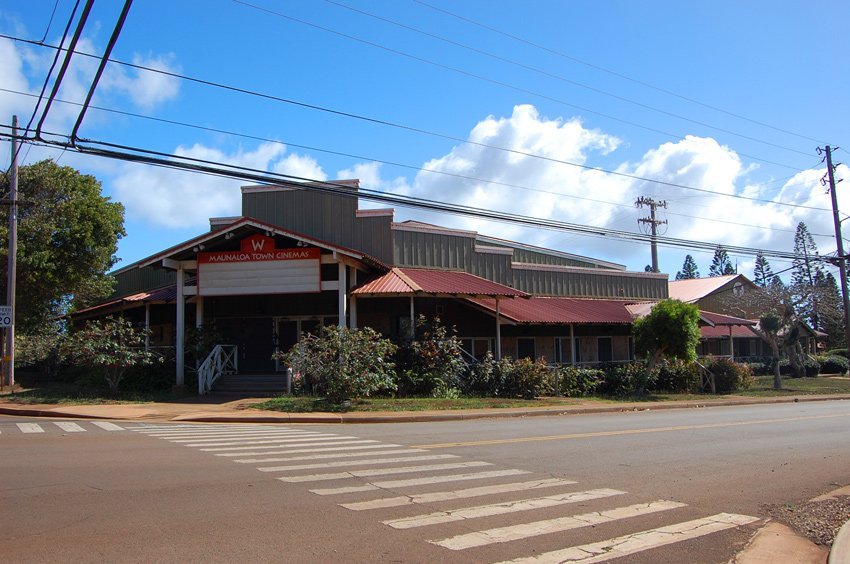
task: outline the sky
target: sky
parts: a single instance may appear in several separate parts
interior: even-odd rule
[[[109,62],[80,129],[80,138],[235,164],[315,180],[359,178],[363,188],[596,227],[639,233],[648,211],[634,206],[640,196],[668,202],[658,213],[660,234],[678,239],[791,252],[796,224],[805,222],[822,255],[836,252],[830,196],[820,182],[827,169],[816,147],[835,146],[834,163],[850,162],[850,69],[845,35],[850,19],[850,3],[843,1],[779,2],[762,0],[565,2],[560,0],[144,0],[133,3],[111,58],[196,79],[190,80]],[[125,236],[118,245],[119,268],[208,230],[208,218],[239,215],[242,182],[28,145],[19,152],[23,166],[48,157],[100,179],[104,195],[125,205]],[[0,0],[0,132],[8,134],[13,113],[27,124],[74,5],[74,0]],[[396,221],[415,219],[614,262],[641,272],[650,261],[650,245],[559,230],[545,230],[396,207]],[[66,140],[98,65],[97,58],[75,56],[44,125],[47,139]],[[95,3],[78,47],[82,53],[102,55],[123,3],[101,0]],[[659,267],[673,278],[690,252],[706,277],[713,252],[660,246]],[[839,209],[850,210],[850,170],[843,164],[837,167]],[[741,273],[752,277],[753,256],[729,254]],[[10,144],[0,140],[0,167],[10,165]],[[769,258],[773,271],[786,271],[789,261]],[[361,208],[385,206],[361,200]]]

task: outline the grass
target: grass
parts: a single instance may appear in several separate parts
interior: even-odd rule
[[[756,378],[756,382],[750,389],[737,392],[736,395],[759,397],[779,397],[797,395],[817,395],[850,394],[850,377],[829,377],[801,378],[782,378],[782,390],[773,390],[773,376],[762,376]]]

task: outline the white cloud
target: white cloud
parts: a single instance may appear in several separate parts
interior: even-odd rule
[[[290,175],[299,178],[321,181],[327,180],[327,175],[315,159],[309,156],[291,153],[276,163],[273,169],[274,172],[281,174]]]
[[[103,89],[128,96],[135,105],[145,110],[149,110],[169,100],[176,98],[179,93],[180,83],[176,77],[147,70],[120,66],[116,64],[110,64],[102,80]],[[156,55],[149,53],[144,56],[137,54],[133,57],[133,64],[169,72],[180,73],[180,67],[174,63],[176,58],[172,52],[166,55]]]

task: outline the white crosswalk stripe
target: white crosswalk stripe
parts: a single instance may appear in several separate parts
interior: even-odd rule
[[[204,452],[243,451],[261,449],[272,449],[285,447],[287,445],[276,444],[271,445],[256,445],[237,447],[232,447],[200,448],[199,450]],[[345,440],[331,440],[329,441],[325,439],[312,443],[314,445],[320,445],[324,446],[333,445],[345,445],[371,443],[374,444],[380,442],[375,440],[367,440],[363,439],[357,440],[353,438],[339,437],[334,437],[337,439],[347,439]],[[244,455],[244,453],[239,455]]]
[[[351,466],[381,464],[389,464],[401,462],[453,459],[459,458],[457,455],[445,454],[438,455],[430,454],[431,455],[403,457],[381,458],[366,460],[351,460],[331,462],[285,466],[263,467],[257,469],[264,472],[275,472],[297,470],[329,468]]]
[[[759,521],[756,517],[741,515],[722,513],[712,516],[640,532],[594,543],[571,547],[530,557],[519,558],[501,563],[554,564],[572,562],[587,564],[606,561],[651,549],[696,538],[713,533]]]
[[[404,529],[463,520],[525,511],[574,503],[625,494],[623,491],[611,489],[596,489],[514,501],[509,503],[499,503],[439,512],[383,521],[383,523],[395,528]]]
[[[390,444],[373,444],[349,446],[326,446],[329,445],[349,445],[353,443],[360,443],[364,442],[371,443],[377,443],[377,441],[346,441],[344,442],[332,442],[324,443],[324,446],[312,448],[292,448],[287,450],[264,452],[254,452],[218,453],[214,456],[225,457],[250,456],[261,456],[283,454],[346,451],[373,449],[382,449],[388,447],[398,447],[402,445]]]
[[[545,479],[477,487],[451,491],[435,492],[385,498],[380,498],[366,501],[340,504],[340,506],[357,511],[394,507],[417,504],[425,504],[513,492],[524,491],[575,484],[575,481],[555,478],[551,479]]]
[[[92,421],[92,424],[104,430],[109,431],[123,431],[124,428],[116,424],[109,422],[96,421]]]
[[[85,432],[86,430],[77,423],[69,422],[55,422],[53,423],[64,431],[69,432]]]
[[[468,462],[402,467],[362,470],[357,470],[339,473],[318,474],[299,476],[289,476],[279,477],[276,479],[286,482],[302,482],[336,480],[359,477],[366,477],[407,473],[454,469],[487,466],[491,466],[492,463],[481,461],[472,461]]]
[[[384,489],[401,488],[432,484],[473,480],[480,480],[492,478],[529,474],[529,471],[513,469],[499,470],[480,472],[406,479],[374,482],[361,486],[355,486],[335,488],[314,489],[309,491],[318,495],[333,495],[358,492],[372,491]]]
[[[346,453],[316,454],[312,455],[298,456],[245,459],[237,459],[233,462],[242,463],[260,463],[285,462],[345,458],[349,458],[371,456],[382,456],[392,454],[423,453],[429,451],[424,449],[402,448],[400,449],[362,452]],[[382,445],[382,448],[387,448]]]
[[[38,424],[36,423],[16,423],[17,427],[19,428],[21,432],[26,433],[41,433],[45,432],[43,428]]]
[[[182,443],[182,441],[171,441],[184,444],[189,447],[221,447],[245,445],[282,444],[295,443],[308,443],[312,442],[325,441],[331,438],[338,439],[354,439],[357,437],[349,436],[323,435],[318,436],[259,439],[255,440],[250,438],[247,440],[236,441],[229,439],[224,442],[200,442]]]
[[[453,550],[462,550],[492,544],[501,543],[580,528],[593,526],[618,520],[684,507],[686,504],[673,501],[661,500],[648,503],[643,503],[602,511],[564,517],[467,533],[444,539],[428,541],[434,544]]]

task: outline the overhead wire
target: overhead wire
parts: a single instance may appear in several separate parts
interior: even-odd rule
[[[360,155],[294,143],[287,141],[247,134],[174,120],[92,105],[90,109],[204,131],[290,147],[366,161],[375,162],[401,168],[504,187],[597,203],[633,210],[633,205],[604,200],[512,183],[482,178],[391,161]],[[764,230],[793,233],[794,230],[765,226],[759,226],[726,220],[686,214],[664,210],[669,215]],[[35,95],[0,87],[0,91],[27,96]],[[78,106],[81,103],[56,99],[55,102]],[[833,237],[828,234],[813,233],[814,236],[825,237]],[[691,206],[708,207],[697,204],[687,204]]]
[[[543,99],[591,114],[678,140],[685,139],[676,134],[602,112],[506,82],[481,75],[456,67],[421,57],[343,32],[336,30],[286,14],[247,2],[243,0],[230,0],[235,3],[335,35],[398,55],[413,60],[455,73]],[[803,155],[809,155],[809,153],[769,142],[752,139],[752,140],[787,151]],[[749,158],[778,166],[797,169],[788,165],[777,163],[741,153]]]
[[[46,40],[48,35],[59,4],[59,0],[55,0],[54,6],[52,11],[47,25],[43,36],[40,43],[44,43]]]
[[[770,129],[816,143],[823,144],[820,140],[733,112],[722,108],[647,82],[590,62],[575,57],[558,50],[550,48],[527,39],[485,24],[471,18],[466,17],[446,9],[435,6],[423,0],[411,0],[414,2],[430,9],[436,11],[478,27],[509,38],[513,40],[598,71],[603,72],[622,79],[708,109]]]
[[[735,194],[731,194],[662,180],[649,178],[620,171],[606,169],[515,149],[485,143],[386,120],[335,109],[235,86],[165,70],[114,59],[109,61],[130,68],[152,72],[207,86],[295,106],[409,132],[499,151],[520,156],[551,162],[664,186],[739,199],[823,211],[831,211],[830,209],[787,203]],[[32,41],[4,34],[0,34],[3,37],[27,43],[33,43]],[[98,59],[96,55],[80,52],[79,55]],[[56,50],[58,47],[50,45],[45,46]]]
[[[351,6],[337,0],[323,0],[327,3],[413,32],[517,67],[618,100],[671,117],[751,141],[795,152],[802,153],[801,151],[787,147],[762,139],[694,119],[660,108],[574,80],[558,74],[527,64],[442,36]],[[232,0],[237,3],[247,4],[247,2]]]

